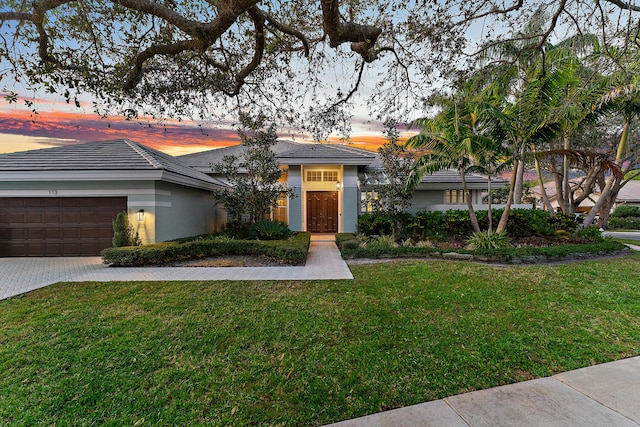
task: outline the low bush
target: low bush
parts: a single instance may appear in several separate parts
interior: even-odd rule
[[[559,260],[575,254],[603,254],[619,252],[626,249],[625,245],[619,242],[607,239],[603,241],[594,243],[564,245],[544,247],[519,247],[488,249],[458,249],[454,251],[447,249],[418,246],[407,247],[401,246],[387,248],[375,247],[362,247],[351,249],[343,249],[342,255],[345,259],[368,258],[396,258],[422,256],[433,254],[441,254],[449,252],[471,255],[480,259],[508,263],[515,259],[534,257],[543,258],[550,261]]]
[[[292,238],[285,240],[259,241],[255,240],[241,240],[213,238],[208,239],[201,236],[192,240],[182,241],[173,241],[136,247],[110,248],[103,250],[101,254],[104,263],[114,266],[131,266],[158,265],[191,259],[195,259],[213,256],[228,255],[240,255],[263,256],[288,264],[302,264],[306,259],[310,242],[310,233],[299,233]]]
[[[341,249],[344,243],[344,242],[348,241],[357,240],[356,235],[352,233],[337,233],[335,237],[337,248]]]
[[[611,212],[610,218],[619,218],[640,217],[640,207],[636,206],[626,205],[621,205],[616,207],[612,213]]]
[[[505,232],[495,233],[495,232],[490,234],[486,232],[473,233],[471,237],[466,241],[472,249],[487,249],[508,248],[513,246],[510,238]]]
[[[407,238],[410,231],[410,227],[414,221],[413,215],[405,212],[374,212],[372,213],[366,213],[359,216],[357,226],[358,232],[368,236],[377,235],[394,235],[398,239]]]
[[[608,223],[609,228],[615,229],[640,230],[640,217],[610,217]]]
[[[280,221],[262,220],[252,224],[249,228],[249,238],[257,240],[280,240],[288,238],[291,234],[291,232],[286,223]]]

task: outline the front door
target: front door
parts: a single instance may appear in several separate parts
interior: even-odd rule
[[[307,231],[314,233],[338,233],[338,191],[311,191],[307,193],[306,201],[307,209]]]

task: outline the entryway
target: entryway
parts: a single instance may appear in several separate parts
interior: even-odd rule
[[[307,219],[307,231],[313,233],[338,233],[338,191],[308,191],[306,197]]]

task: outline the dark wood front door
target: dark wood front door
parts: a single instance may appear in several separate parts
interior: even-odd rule
[[[307,207],[307,231],[314,233],[338,233],[338,191],[313,191],[307,193],[306,201]]]

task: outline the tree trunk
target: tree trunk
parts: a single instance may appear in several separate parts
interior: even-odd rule
[[[463,191],[465,196],[465,200],[469,211],[470,218],[472,225],[472,227],[475,233],[480,233],[480,229],[478,221],[473,206],[470,193],[467,188],[466,179],[464,171],[462,168],[459,168],[460,173],[463,187]]]
[[[563,158],[563,165],[562,188],[562,193],[558,192],[558,201],[562,209],[563,213],[568,214],[573,214],[574,210],[570,201],[571,188],[570,188],[569,165],[569,161],[568,156],[564,155]],[[569,133],[565,131],[564,136],[564,149],[566,150],[570,149],[570,142]],[[562,196],[560,199],[560,195]]]
[[[511,178],[510,185],[510,189],[506,204],[495,233],[500,233],[505,231],[507,226],[508,218],[511,205],[513,200],[515,183],[516,181],[516,175],[515,170]]]
[[[537,158],[535,160],[535,168],[543,202],[548,210],[550,216],[555,215],[555,211],[552,205],[545,188],[543,180],[541,171],[540,164]]]
[[[595,204],[586,216],[583,222],[583,227],[589,226],[593,221],[598,213],[607,203],[610,197],[615,197],[622,186],[617,184],[617,180],[615,174],[612,174],[607,181],[605,187],[601,193],[600,196]],[[627,147],[630,125],[630,117],[625,117],[623,128],[617,151],[615,162],[616,166],[620,167],[622,165]]]
[[[513,189],[514,192],[513,197],[513,202],[517,204],[522,203],[523,183],[524,173],[524,162],[521,160],[516,160],[516,167],[514,173],[516,177],[515,183]]]
[[[487,235],[491,235],[493,231],[492,226],[493,228],[492,208],[491,179],[491,175],[488,175],[488,209],[487,213],[488,219],[488,226]]]

